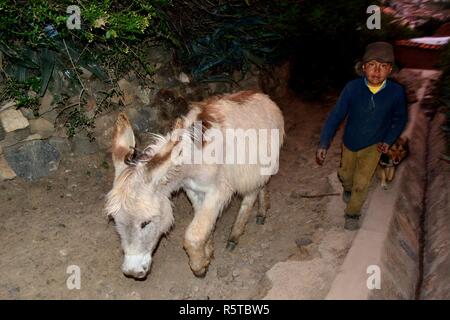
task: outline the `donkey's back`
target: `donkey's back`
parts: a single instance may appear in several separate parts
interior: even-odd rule
[[[267,182],[271,175],[275,174],[278,168],[279,151],[284,139],[284,121],[283,116],[279,108],[267,95],[251,91],[243,91],[237,93],[225,95],[214,100],[207,101],[200,106],[201,110],[199,119],[221,130],[223,139],[223,153],[224,164],[221,169],[221,179],[217,181],[223,181],[236,192],[243,195],[260,188]]]

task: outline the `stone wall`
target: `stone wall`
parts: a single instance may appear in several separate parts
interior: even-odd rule
[[[424,115],[419,114],[416,119],[412,136],[410,140],[410,155],[401,168],[401,174],[398,173],[396,178],[401,180],[396,202],[394,206],[392,220],[385,240],[381,258],[381,264],[382,290],[372,290],[369,299],[414,299],[419,282],[420,276],[421,244],[421,219],[424,208],[423,201],[426,179],[426,149],[428,130],[428,121]]]
[[[12,179],[18,176],[29,181],[33,181],[57,171],[60,160],[65,157],[109,152],[114,123],[119,112],[125,112],[129,117],[133,125],[139,145],[148,144],[152,133],[166,134],[175,118],[188,112],[190,102],[204,99],[208,96],[250,89],[267,93],[275,98],[286,94],[290,66],[288,62],[271,68],[265,73],[253,67],[243,78],[238,71],[231,76],[236,83],[196,83],[171,60],[171,54],[163,48],[155,47],[147,53],[154,63],[155,75],[144,79],[131,72],[118,81],[108,84],[96,78],[85,69],[80,77],[84,90],[75,92],[73,87],[63,81],[57,84],[51,85],[44,96],[40,98],[37,112],[25,107],[17,108],[15,101],[0,101],[0,180]],[[77,128],[74,137],[69,137],[67,131],[67,120],[74,109],[82,110],[78,117],[83,117],[90,125]],[[62,96],[71,94],[70,98],[64,100]],[[54,77],[61,76],[54,73]]]
[[[402,169],[401,182],[392,223],[384,246],[381,269],[384,270],[382,274],[383,290],[375,290],[371,292],[370,299],[450,299],[450,252],[449,248],[450,240],[450,191],[449,186],[450,168],[440,157],[445,150],[446,140],[440,127],[445,121],[444,115],[436,112],[436,107],[433,103],[433,92],[434,84],[440,74],[436,72],[423,71],[419,74],[415,70],[417,76],[426,76],[427,81],[423,87],[419,89],[418,111],[415,115],[414,125],[409,129],[410,139],[410,156]]]
[[[424,223],[425,238],[423,276],[423,282],[420,297],[422,299],[450,299],[450,165],[444,161],[441,157],[446,150],[446,139],[441,127],[446,121],[444,114],[437,114],[431,124],[429,137],[428,168],[428,184],[426,196],[426,212]]]

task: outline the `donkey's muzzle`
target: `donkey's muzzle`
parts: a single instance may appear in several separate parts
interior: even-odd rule
[[[125,275],[131,277],[138,279],[142,279],[146,277],[150,268],[151,264],[151,254],[146,254],[144,255],[124,255],[124,261],[122,266],[122,270]]]

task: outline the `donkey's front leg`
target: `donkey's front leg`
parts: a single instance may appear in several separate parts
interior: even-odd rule
[[[205,199],[199,209],[195,213],[195,217],[187,229],[185,234],[184,247],[189,257],[189,263],[193,272],[197,277],[201,277],[205,276],[208,267],[211,259],[213,250],[212,239],[212,233],[218,216],[224,205],[229,197],[224,197],[223,192],[213,192],[205,195]]]

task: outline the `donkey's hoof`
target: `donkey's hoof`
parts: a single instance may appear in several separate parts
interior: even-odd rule
[[[236,246],[236,242],[229,240],[227,243],[226,249],[229,251],[232,251]]]
[[[263,216],[257,216],[256,219],[256,224],[260,225],[264,225],[265,221],[265,217]]]
[[[207,268],[205,267],[197,271],[196,270],[192,270],[194,274],[197,278],[203,278],[205,277],[207,272]]]

